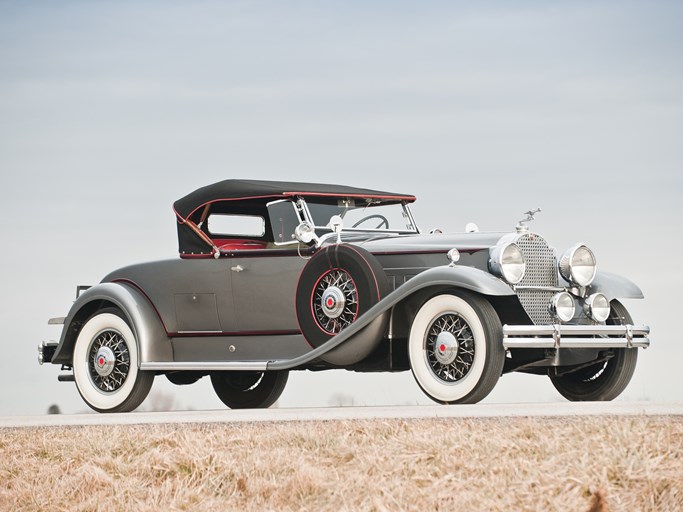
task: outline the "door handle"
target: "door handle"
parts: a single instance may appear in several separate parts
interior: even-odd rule
[[[245,269],[240,265],[235,266],[231,267],[231,270],[235,272],[241,272]]]

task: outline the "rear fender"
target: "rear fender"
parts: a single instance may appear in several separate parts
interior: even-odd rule
[[[124,283],[101,283],[88,289],[79,296],[70,310],[64,322],[64,328],[58,345],[52,360],[53,364],[72,364],[72,357],[75,343],[82,326],[90,317],[98,311],[108,307],[115,307],[120,310],[127,319],[137,339],[139,349],[138,360],[142,363],[149,361],[173,361],[171,342],[156,310],[147,297],[138,290]]]

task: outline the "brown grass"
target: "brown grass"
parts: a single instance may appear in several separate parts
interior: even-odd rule
[[[386,420],[197,425],[31,428],[0,430],[0,510],[336,510],[472,510],[671,511],[683,509],[683,419],[679,417],[602,417],[594,418],[537,418]]]

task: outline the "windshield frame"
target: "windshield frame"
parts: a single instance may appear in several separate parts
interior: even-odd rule
[[[367,198],[368,203],[361,207],[365,209],[375,208],[382,205],[400,205],[407,221],[412,227],[412,229],[388,229],[353,227],[343,226],[342,232],[371,233],[376,234],[389,234],[412,235],[419,234],[420,232],[407,201],[388,202],[375,200]],[[317,224],[309,208],[308,204],[304,198],[300,197],[296,199],[299,204],[306,221],[310,223],[316,230],[326,230],[331,231],[329,224],[323,225]],[[355,203],[355,198],[351,200],[339,197],[338,202]],[[327,222],[329,222],[329,219],[317,219]],[[354,209],[361,209],[356,207],[354,203]]]

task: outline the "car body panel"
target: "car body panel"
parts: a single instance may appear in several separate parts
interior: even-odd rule
[[[161,318],[166,332],[170,335],[183,332],[219,332],[228,331],[235,323],[235,311],[232,292],[232,273],[230,269],[230,261],[226,259],[177,259],[144,263],[121,268],[104,277],[103,282],[126,283],[139,289],[155,307]]]

